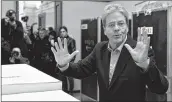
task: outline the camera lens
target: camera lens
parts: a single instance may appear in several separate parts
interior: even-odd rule
[[[19,52],[15,51],[13,51],[12,54],[12,56],[18,56],[19,54]]]
[[[15,20],[14,17],[10,17],[10,21],[14,22],[13,21]]]

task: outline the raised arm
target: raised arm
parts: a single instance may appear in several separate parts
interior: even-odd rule
[[[70,63],[70,62],[74,56],[79,52],[77,51],[76,51],[71,54],[68,53],[67,44],[67,42],[65,38],[64,41],[64,46],[63,48],[62,43],[59,37],[58,40],[58,45],[56,41],[55,43],[55,47],[52,47],[51,49],[54,55],[57,65],[57,66],[64,75],[77,78],[79,79],[87,77],[92,74],[96,71],[96,63],[95,52],[95,48],[92,53],[84,59],[79,61],[78,63]]]

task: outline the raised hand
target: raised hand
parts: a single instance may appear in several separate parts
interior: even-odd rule
[[[65,37],[64,40],[64,47],[62,46],[62,42],[60,38],[58,36],[58,45],[56,41],[55,44],[52,45],[55,45],[55,49],[54,47],[51,47],[51,49],[54,55],[56,61],[59,66],[62,67],[66,66],[72,59],[79,51],[76,51],[71,54],[68,53],[67,41]]]
[[[144,27],[143,30],[144,28],[142,36],[141,34],[141,30],[142,29],[138,28],[138,33],[137,44],[135,48],[134,49],[129,46],[131,45],[125,44],[126,49],[127,48],[131,55],[133,59],[136,63],[141,63],[147,61],[148,57],[148,53],[150,42],[150,37],[147,36],[147,33]]]

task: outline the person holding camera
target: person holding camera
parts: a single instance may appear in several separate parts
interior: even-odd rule
[[[24,35],[22,23],[20,21],[16,20],[16,13],[15,11],[10,9],[6,13],[6,17],[2,19],[1,20],[1,30],[2,28],[1,37],[1,41],[3,38],[3,42],[1,43],[6,43],[8,46],[9,51],[8,49],[7,51],[5,46],[1,46],[2,50],[1,54],[2,56],[2,64],[8,64],[8,57],[9,59],[11,49],[15,47],[19,47],[21,50],[23,55],[26,56],[27,56],[27,47],[24,41],[23,35],[24,37]]]
[[[21,55],[21,51],[20,48],[15,47],[15,48],[12,49],[11,53],[11,57],[9,58],[9,62],[12,64],[29,64],[30,63],[29,60]]]
[[[31,32],[30,34],[31,25],[30,27],[27,23],[29,19],[29,16],[25,16],[21,17],[21,20],[25,23],[24,28],[24,38],[25,42],[29,48],[30,45],[31,47],[32,42],[29,36],[30,36]]]

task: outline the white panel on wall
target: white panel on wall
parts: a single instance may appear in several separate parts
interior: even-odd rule
[[[46,27],[45,25],[46,28],[51,27],[55,28],[54,27],[55,24],[53,23],[55,23],[54,18],[55,14],[54,10],[55,11],[54,5],[55,5],[53,1],[49,1],[45,2],[45,0],[42,5],[38,11],[37,10],[37,15],[42,13],[46,13],[46,16],[45,19],[46,17],[45,22]]]
[[[2,18],[6,17],[6,14],[7,10],[12,9],[16,11],[16,1],[2,1],[1,7],[2,5],[2,11],[1,9],[2,13],[1,12],[2,15],[1,16]]]

